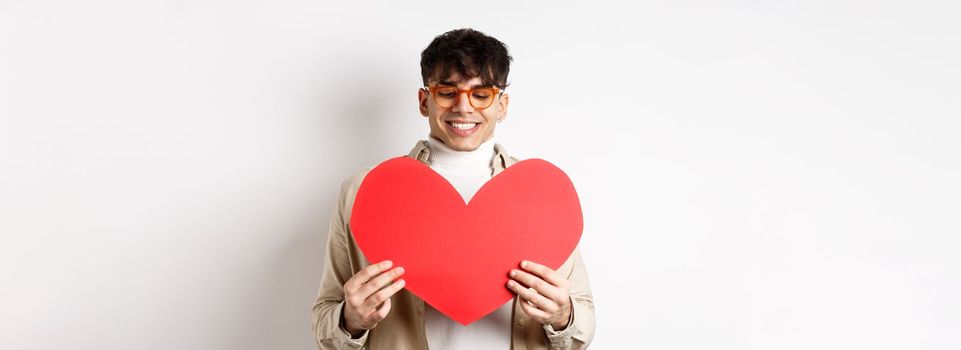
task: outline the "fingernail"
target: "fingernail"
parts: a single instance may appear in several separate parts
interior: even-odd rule
[[[508,282],[508,286],[513,287],[517,284],[512,280],[511,280],[509,281]]]
[[[516,277],[517,273],[517,271],[515,270],[511,270],[510,272],[510,276],[512,277]]]
[[[397,272],[395,273],[399,275],[404,273],[405,271],[403,267],[397,267],[395,271]]]
[[[406,283],[404,279],[400,279],[397,281],[398,285],[402,286],[406,284]]]
[[[388,267],[392,265],[392,261],[388,260],[386,260],[382,262],[383,266],[384,267]]]
[[[528,268],[529,266],[529,262],[525,260],[526,261],[522,261],[521,266],[525,268]]]

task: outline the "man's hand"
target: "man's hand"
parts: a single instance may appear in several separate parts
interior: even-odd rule
[[[559,331],[566,328],[571,317],[572,307],[569,295],[569,281],[560,274],[548,267],[528,261],[523,261],[520,266],[527,271],[517,270],[511,270],[508,286],[512,291],[520,297],[522,310],[534,320],[544,325],[550,324],[554,330]]]
[[[345,299],[345,306],[343,314],[344,328],[355,338],[359,337],[366,330],[373,328],[388,315],[391,306],[389,298],[405,286],[405,281],[402,279],[390,284],[404,273],[403,267],[398,267],[388,270],[392,265],[392,261],[386,260],[376,264],[368,266],[350,278],[344,285]]]

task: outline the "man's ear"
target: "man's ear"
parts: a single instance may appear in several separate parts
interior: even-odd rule
[[[424,89],[418,89],[418,94],[419,106],[420,112],[422,116],[427,117],[428,115],[428,102],[429,92]]]
[[[509,96],[507,93],[503,93],[498,102],[500,106],[500,109],[498,118],[501,122],[502,121],[506,119],[507,110],[509,105]]]

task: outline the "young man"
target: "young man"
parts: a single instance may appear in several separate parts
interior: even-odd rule
[[[313,329],[316,340],[321,349],[502,349],[582,349],[588,346],[594,334],[594,309],[586,270],[578,250],[556,271],[535,262],[521,262],[522,269],[511,271],[507,287],[517,295],[514,299],[480,320],[465,327],[450,319],[404,289],[403,268],[386,261],[370,264],[356,245],[348,226],[354,198],[366,172],[362,172],[345,181],[331,219],[324,275],[313,310]],[[422,53],[421,67],[424,86],[418,93],[420,111],[430,125],[429,138],[416,144],[409,156],[425,163],[449,181],[466,201],[488,180],[516,162],[500,145],[494,143],[494,128],[506,118],[509,96],[504,93],[511,59],[505,45],[496,39],[471,29],[459,29],[437,36]]]

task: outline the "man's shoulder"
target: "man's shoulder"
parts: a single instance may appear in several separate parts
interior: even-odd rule
[[[365,177],[374,167],[369,167],[351,175],[342,181],[337,201],[337,206],[341,216],[345,218],[349,218],[352,210],[353,204],[359,189]]]
[[[342,189],[347,190],[352,190],[355,192],[360,186],[366,176],[375,168],[381,164],[395,158],[390,158],[382,161],[376,164],[367,167],[361,170],[356,172],[343,180],[342,185]],[[410,156],[406,156],[415,159],[417,159]],[[400,158],[401,156],[395,157]]]
[[[353,197],[357,195],[356,194],[367,175],[375,168],[382,163],[395,158],[389,158],[377,164],[369,166],[352,174],[342,181],[341,186],[341,197],[348,202],[352,202]]]
[[[370,166],[354,173],[342,181],[341,188],[342,193],[356,193],[364,179],[367,175],[375,166]]]

